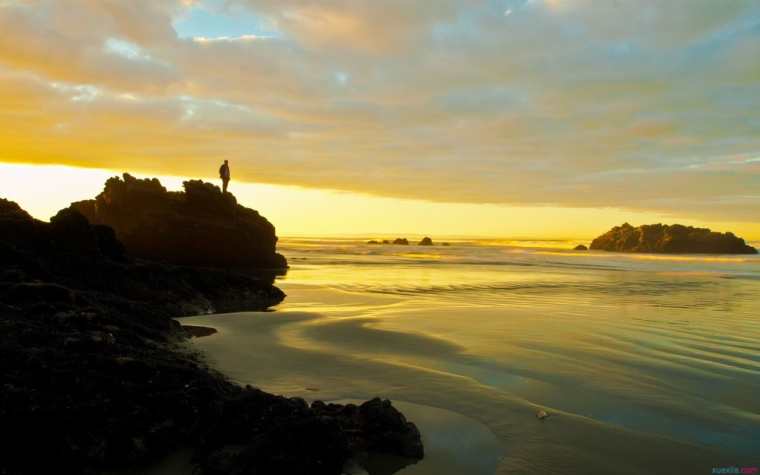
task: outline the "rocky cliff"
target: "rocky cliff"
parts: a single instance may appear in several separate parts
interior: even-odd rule
[[[184,181],[184,192],[168,192],[157,179],[137,179],[125,173],[122,178],[115,177],[108,180],[103,191],[95,199],[72,203],[71,208],[81,212],[92,224],[109,226],[114,229],[118,238],[133,256],[151,260],[183,265],[229,268],[264,269],[282,269],[288,267],[285,258],[276,252],[277,239],[274,226],[256,211],[239,205],[232,194],[223,192],[214,185],[196,180]]]
[[[705,228],[698,228],[676,224],[672,225],[657,224],[634,227],[626,223],[614,228],[593,240],[590,246],[591,250],[599,250],[619,252],[664,253],[674,254],[681,253],[710,254],[756,254],[758,250],[746,244],[744,240],[729,232],[725,233],[714,232]]]
[[[225,473],[287,473],[309,475],[338,475],[347,460],[368,452],[393,454],[406,465],[423,456],[420,434],[388,401],[373,400],[359,406],[312,403],[269,394],[249,386],[241,387],[205,366],[202,359],[180,344],[186,334],[173,317],[213,310],[261,310],[282,300],[284,295],[268,281],[224,269],[198,268],[132,259],[111,228],[92,224],[72,207],[61,211],[47,223],[35,220],[13,202],[0,200],[0,424],[6,436],[0,461],[0,474],[77,473],[133,473],[179,449],[192,449],[197,473],[211,475]]]

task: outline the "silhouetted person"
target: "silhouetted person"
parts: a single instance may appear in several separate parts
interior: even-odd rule
[[[227,193],[228,184],[230,180],[230,172],[229,165],[226,159],[221,166],[219,170],[220,177],[223,183],[223,193]]]

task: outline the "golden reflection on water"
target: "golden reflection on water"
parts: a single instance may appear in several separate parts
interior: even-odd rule
[[[434,253],[412,252],[407,253],[399,254],[399,257],[405,258],[416,259],[440,259],[444,258],[440,254]]]
[[[631,259],[648,260],[673,261],[692,262],[714,262],[739,263],[756,262],[756,258],[751,260],[747,258],[737,257],[700,256],[692,255],[688,256],[662,255],[642,254],[640,255],[632,255]]]
[[[627,254],[619,257],[634,260],[659,261],[698,262],[744,263],[757,262],[757,258],[749,258],[734,256],[693,255],[666,255],[644,254]],[[573,252],[551,251],[536,251],[535,254],[542,255],[589,258],[609,258],[609,253],[604,252],[582,251]]]
[[[224,371],[236,378],[274,391],[314,399],[367,398],[377,395],[453,411],[485,424],[505,446],[499,473],[556,473],[560,466],[563,473],[697,473],[753,454],[753,441],[760,440],[760,403],[755,396],[760,388],[760,301],[760,260],[695,258],[683,260],[641,259],[611,254],[576,256],[571,253],[460,246],[434,249],[440,259],[419,258],[429,251],[324,243],[318,252],[285,242],[283,248],[293,267],[280,284],[289,296],[275,313],[201,317],[190,321],[220,327],[220,334],[198,340]],[[555,415],[542,423],[533,416],[540,407]]]

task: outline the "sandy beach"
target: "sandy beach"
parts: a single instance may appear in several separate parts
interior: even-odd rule
[[[218,333],[193,340],[193,346],[203,351],[211,364],[238,382],[255,384],[268,391],[311,400],[365,399],[377,394],[395,401],[419,425],[430,456],[399,474],[451,473],[698,473],[719,466],[751,462],[757,403],[746,396],[758,385],[757,348],[750,335],[758,328],[745,318],[757,303],[734,300],[732,325],[741,327],[744,333],[713,338],[709,333],[730,323],[717,320],[729,296],[743,294],[756,284],[751,280],[723,278],[730,269],[755,272],[757,261],[714,264],[707,260],[683,264],[610,257],[581,257],[565,252],[498,250],[504,262],[487,264],[482,249],[446,250],[443,256],[368,255],[360,246],[319,254],[310,248],[279,284],[289,296],[274,312],[253,312],[183,318],[182,324],[214,327]],[[703,389],[730,382],[736,389],[712,395]],[[451,264],[478,254],[482,265]],[[389,291],[388,275],[396,275],[397,292]],[[667,283],[659,275],[663,266],[670,269]],[[529,278],[521,271],[527,263],[534,266]],[[551,414],[543,421],[536,419],[538,409]],[[404,287],[405,282],[417,279],[417,290]],[[719,341],[731,341],[734,348],[720,349]],[[468,281],[469,290],[461,292],[460,281]],[[520,286],[504,290],[511,280]],[[484,285],[485,276],[499,281]]]

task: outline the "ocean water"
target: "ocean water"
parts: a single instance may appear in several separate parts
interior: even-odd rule
[[[220,333],[194,341],[211,363],[235,379],[273,392],[315,400],[364,400],[378,395],[396,401],[410,419],[419,423],[429,456],[421,463],[400,469],[399,474],[454,474],[531,473],[584,474],[607,473],[712,473],[714,469],[760,467],[760,256],[673,256],[578,252],[560,248],[568,243],[531,243],[531,248],[498,241],[460,241],[446,247],[371,245],[351,239],[289,239],[279,244],[292,269],[276,283],[289,295],[273,312],[205,316],[183,319],[183,323],[217,327]],[[535,414],[542,409],[551,415],[540,421]]]

